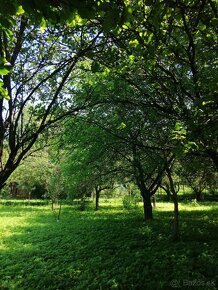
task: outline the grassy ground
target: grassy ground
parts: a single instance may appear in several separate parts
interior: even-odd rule
[[[182,238],[180,242],[174,243],[171,239],[173,208],[172,203],[158,203],[154,213],[155,220],[145,224],[141,207],[129,210],[123,209],[122,202],[112,200],[103,202],[100,210],[96,212],[91,205],[86,211],[81,212],[75,207],[67,205],[63,206],[60,223],[56,219],[57,213],[53,214],[49,206],[33,206],[18,204],[0,205],[0,289],[41,289],[57,289],[61,290],[72,289],[80,290],[135,289],[141,290],[158,289],[216,289],[217,283],[216,277],[217,261],[216,253],[217,235],[217,220],[218,206],[213,203],[184,203],[180,205],[180,214]]]

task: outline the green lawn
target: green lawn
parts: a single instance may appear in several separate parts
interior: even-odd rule
[[[58,223],[49,206],[31,206],[18,203],[8,205],[0,204],[0,289],[55,289],[79,289],[83,290],[94,289],[125,289],[151,290],[162,289],[216,289],[217,283],[217,259],[216,255],[217,247],[217,223],[218,205],[211,203],[196,204],[195,202],[180,205],[180,217],[182,238],[180,242],[175,243],[171,240],[173,209],[172,203],[158,203],[154,213],[154,220],[148,223],[144,223],[141,205],[136,209],[127,210],[123,208],[121,200],[103,201],[100,211],[94,211],[94,205],[89,207],[86,211],[81,212],[74,206],[64,205],[62,210],[61,219]]]

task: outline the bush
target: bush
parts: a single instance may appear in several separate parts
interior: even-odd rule
[[[133,208],[137,208],[139,200],[140,200],[138,196],[137,195],[133,195],[131,196],[124,196],[122,200],[123,205],[124,209],[128,209],[129,210]]]

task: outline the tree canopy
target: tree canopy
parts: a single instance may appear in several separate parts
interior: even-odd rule
[[[204,160],[210,170],[216,171],[218,167],[218,138],[217,59],[217,1],[192,0],[167,1],[105,1],[69,1],[65,0],[49,1],[28,1],[10,0],[0,8],[1,19],[0,48],[0,189],[24,158],[43,147],[50,140],[59,134],[68,136],[65,141],[72,144],[70,158],[65,158],[66,162],[79,168],[78,172],[86,172],[90,184],[106,170],[119,164],[140,189],[146,206],[151,207],[150,198],[160,185],[163,177],[166,173],[172,186],[171,177],[172,165],[175,160],[187,169],[187,158],[199,167],[197,160]],[[73,124],[73,119],[83,120],[79,127],[72,126],[72,134],[69,130],[63,133],[66,123]],[[84,163],[78,162],[78,157],[84,158]],[[83,175],[78,174],[76,180]],[[96,160],[91,162],[94,155]],[[76,144],[78,148],[72,148]]]

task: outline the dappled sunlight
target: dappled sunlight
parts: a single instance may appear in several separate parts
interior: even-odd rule
[[[125,210],[119,201],[115,206],[103,200],[100,208],[97,212],[90,203],[85,211],[79,211],[77,206],[63,205],[60,222],[57,222],[58,206],[54,214],[48,206],[35,210],[27,206],[24,211],[22,207],[11,207],[11,218],[7,209],[5,218],[2,214],[0,220],[1,225],[6,218],[8,222],[7,226],[1,228],[1,249],[0,262],[4,270],[0,275],[1,282],[0,286],[9,289],[81,289],[100,289],[114,289],[113,285],[117,285],[118,289],[128,289],[130,283],[139,285],[135,289],[141,289],[153,276],[155,289],[166,289],[173,277],[180,279],[190,279],[213,280],[213,271],[205,270],[205,266],[209,269],[215,268],[215,257],[213,256],[215,244],[216,230],[214,219],[214,212],[210,210],[210,205],[204,206],[202,211],[196,210],[193,205],[183,205],[180,218],[182,235],[182,239],[176,244],[171,240],[173,211],[171,203],[159,203],[154,212],[154,221],[144,222],[142,209],[140,203],[136,209]],[[140,270],[140,277],[135,270]],[[197,262],[198,268],[194,268]]]

